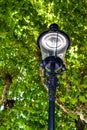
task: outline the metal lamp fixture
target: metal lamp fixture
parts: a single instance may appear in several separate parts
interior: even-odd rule
[[[48,126],[48,130],[53,130],[55,129],[54,122],[54,113],[55,99],[56,87],[60,86],[59,85],[57,75],[58,77],[57,71],[58,73],[58,70],[64,71],[65,69],[65,67],[63,63],[65,56],[65,54],[70,45],[70,40],[68,35],[64,32],[60,30],[59,31],[58,25],[54,23],[55,24],[51,24],[48,30],[45,31],[40,34],[37,40],[37,44],[39,48],[41,51],[42,60],[40,64],[42,68],[47,76],[46,85],[48,86],[49,94],[49,111]]]
[[[57,25],[56,24],[52,24],[51,26],[50,24],[50,29],[40,34],[40,35],[37,42],[38,45],[41,50],[42,55],[42,59],[44,59],[49,56],[55,56],[60,57],[63,61],[64,59],[66,50],[69,48],[70,44],[70,40],[67,34],[62,31],[59,30]]]

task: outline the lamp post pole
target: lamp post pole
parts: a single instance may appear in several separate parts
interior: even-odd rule
[[[55,74],[55,63],[52,63],[51,66],[51,70],[50,75],[48,80],[48,84],[49,98],[49,109],[48,114],[49,112],[48,119],[48,130],[54,130],[55,128],[55,124],[54,126],[55,122],[54,120],[55,118],[54,119],[55,113],[55,102],[56,92],[55,79],[56,79]]]
[[[61,59],[57,57],[51,56],[52,57],[48,57],[44,60],[43,61],[41,65],[41,67],[44,69],[45,73],[46,78],[47,76],[46,83],[47,87],[48,85],[48,101],[49,105],[48,112],[48,130],[55,130],[55,106],[56,92],[56,88],[59,87],[58,77],[56,76],[60,75],[60,73],[58,74],[55,72],[60,70],[61,73],[64,69],[64,66],[62,61]]]
[[[69,48],[70,44],[70,40],[67,34],[62,31],[58,29],[58,25],[56,24],[51,24],[50,27],[50,29],[40,34],[37,40],[37,44],[39,48],[40,49],[41,49],[42,60],[40,66],[41,64],[42,69],[44,69],[44,71],[46,78],[46,84],[48,87],[48,96],[49,94],[48,99],[49,103],[48,116],[48,130],[55,130],[55,106],[56,92],[56,88],[59,87],[58,76],[59,75],[65,70],[65,66],[64,66],[63,62],[65,55],[66,50]]]

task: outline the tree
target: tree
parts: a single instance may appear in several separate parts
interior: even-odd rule
[[[36,41],[39,34],[43,31],[47,29],[50,24],[55,22],[59,25],[60,29],[65,31],[69,35],[71,39],[72,45],[66,56],[66,62],[67,72],[60,77],[60,87],[57,91],[56,110],[56,129],[65,130],[73,130],[77,129],[80,130],[81,126],[83,126],[82,129],[87,130],[87,97],[87,70],[86,72],[87,60],[86,58],[87,54],[87,48],[86,35],[87,29],[86,22],[87,24],[86,18],[86,14],[87,0],[80,1],[72,0],[73,1],[65,0],[53,0],[55,1],[47,0],[26,0],[22,1],[14,0],[1,0],[0,3],[1,7],[0,8],[0,51],[0,101],[0,129],[3,130],[5,129],[8,130],[12,129],[34,130],[42,129],[47,130],[48,124],[47,125],[48,113],[47,92],[44,87],[43,82],[41,82],[39,67],[39,59],[36,53],[37,51]]]

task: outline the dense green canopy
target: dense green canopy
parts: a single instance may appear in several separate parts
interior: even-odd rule
[[[48,126],[48,94],[41,80],[39,66],[39,59],[36,53],[38,49],[36,43],[37,38],[40,33],[48,28],[50,24],[55,23],[59,25],[60,29],[66,32],[70,37],[72,44],[71,48],[69,50],[66,55],[66,59],[65,63],[66,63],[67,72],[60,76],[60,87],[57,91],[57,102],[55,116],[56,130],[77,130],[75,129],[87,130],[87,125],[86,127],[87,121],[87,36],[86,38],[87,32],[87,0],[81,0],[49,0],[0,0],[0,130],[47,130]]]

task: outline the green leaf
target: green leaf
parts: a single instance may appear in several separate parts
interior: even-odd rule
[[[61,97],[60,96],[60,100],[63,104],[65,102],[65,98]]]
[[[87,103],[87,98],[86,100],[85,96],[79,96],[79,100],[83,103]]]

